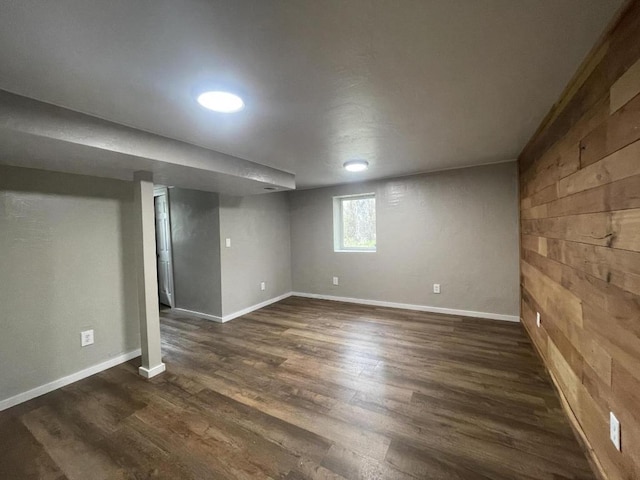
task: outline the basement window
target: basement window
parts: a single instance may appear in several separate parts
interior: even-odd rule
[[[333,198],[334,226],[334,252],[376,252],[376,205],[374,192],[360,195],[339,196]]]

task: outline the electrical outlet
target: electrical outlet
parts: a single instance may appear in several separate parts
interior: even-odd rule
[[[539,312],[537,312],[536,315],[536,323],[537,327],[540,327],[541,325],[541,316]]]
[[[81,334],[81,346],[84,347],[90,345],[94,343],[94,330],[92,329],[90,330],[82,331]]]
[[[333,278],[333,284],[334,286],[338,286],[339,284],[339,278],[335,276]]]
[[[441,293],[440,284],[433,284],[433,293],[435,294],[439,294]]]
[[[225,241],[225,246],[228,248],[232,247],[231,246],[231,240],[230,238],[226,238]]]
[[[262,291],[266,290],[266,282],[261,282],[260,287]]]
[[[612,442],[618,451],[621,451],[621,441],[620,422],[612,412],[610,412],[610,438]]]

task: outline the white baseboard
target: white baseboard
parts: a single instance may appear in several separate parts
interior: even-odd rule
[[[151,368],[139,367],[139,374],[144,377],[148,379],[156,376],[162,373],[166,370],[166,366],[163,362]]]
[[[37,397],[68,385],[112,367],[113,367],[137,357],[141,356],[141,348],[136,350],[111,358],[103,362],[80,371],[45,384],[14,396],[0,401],[0,411],[4,410]]]
[[[219,323],[223,323],[225,320],[221,317],[208,314],[196,311],[180,308],[172,308],[172,311],[198,317],[201,318]]]
[[[259,309],[287,298],[292,295],[291,291],[284,294],[267,300],[230,314],[220,317],[196,311],[180,308],[173,308],[172,311],[189,315],[212,321],[220,323],[224,323]]]
[[[222,323],[229,321],[289,297],[294,296],[367,305],[427,312],[469,317],[481,318],[515,322],[520,322],[519,315],[511,315],[455,309],[384,301],[334,296],[300,292],[289,292],[284,294],[246,308],[242,310],[220,317],[189,310],[178,308],[172,310]]]
[[[291,296],[293,292],[288,292],[281,295],[251,306],[236,312],[224,316],[222,320],[224,322],[226,322],[247,314],[264,307],[282,300]]]
[[[411,310],[453,315],[516,322],[520,322],[519,315],[511,315],[483,312],[472,311],[410,304],[373,300],[334,296],[317,294],[298,292],[292,292],[293,296],[351,303],[392,308],[404,309]]]

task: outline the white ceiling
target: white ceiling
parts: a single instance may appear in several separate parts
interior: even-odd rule
[[[619,6],[622,0],[217,0],[57,0],[0,0],[0,88],[19,94],[294,173],[299,188],[303,188],[515,159]],[[245,99],[246,110],[232,116],[205,111],[193,100],[196,90],[209,86],[235,91]],[[344,161],[356,158],[368,159],[372,167],[364,174],[349,174],[340,167]]]

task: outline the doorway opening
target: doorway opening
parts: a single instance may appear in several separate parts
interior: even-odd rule
[[[158,186],[154,188],[154,201],[156,245],[157,273],[158,277],[158,292],[160,308],[167,307],[174,308],[174,287],[171,230],[168,187]]]

